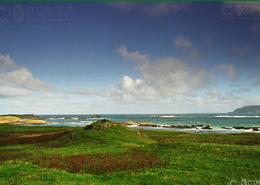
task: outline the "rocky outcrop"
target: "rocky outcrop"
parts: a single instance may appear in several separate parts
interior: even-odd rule
[[[101,116],[96,114],[94,115],[92,115],[91,118],[98,119],[96,118],[101,118]]]
[[[213,129],[211,125],[205,125],[207,126],[203,126],[202,129]]]
[[[155,124],[151,122],[144,122],[130,121],[125,121],[127,122],[122,122],[123,125],[128,126],[136,126],[151,127],[160,127],[160,125]]]
[[[108,128],[110,128],[116,126],[125,126],[120,123],[114,122],[106,119],[102,119],[100,120],[99,120],[91,124],[86,126],[85,128],[87,129],[102,130]]]
[[[260,127],[256,127],[244,126],[235,126],[232,128],[236,129],[240,129],[247,130],[252,129],[254,131],[260,131]]]

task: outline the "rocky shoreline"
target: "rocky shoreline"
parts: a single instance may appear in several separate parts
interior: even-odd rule
[[[162,125],[149,122],[130,121],[129,121],[124,122],[122,123],[126,126],[133,127],[143,127],[160,128],[168,128],[185,129],[198,129],[213,130],[214,128],[209,124],[205,125],[201,124],[187,125]],[[260,127],[254,126],[236,126],[228,127],[222,126],[221,129],[230,130],[234,129],[239,130],[249,130],[251,129],[253,131],[260,131]]]

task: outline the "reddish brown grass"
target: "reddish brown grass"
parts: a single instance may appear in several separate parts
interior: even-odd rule
[[[106,154],[102,153],[96,154],[89,154],[69,156],[39,156],[33,158],[33,163],[39,165],[40,167],[62,169],[74,173],[88,173],[101,174],[105,174],[117,171],[128,170],[138,171],[141,170],[152,167],[159,167],[167,164],[164,162],[156,155],[152,153],[144,151],[138,150],[133,151],[119,154]]]
[[[31,155],[25,152],[19,151],[7,151],[1,152],[0,150],[0,163],[8,160],[15,160],[23,158],[29,158],[30,156]]]
[[[3,146],[15,144],[24,144],[41,143],[46,143],[46,142],[54,140],[64,135],[65,134],[69,133],[69,131],[57,131],[55,132],[30,132],[18,133],[4,134],[0,134],[0,146]]]

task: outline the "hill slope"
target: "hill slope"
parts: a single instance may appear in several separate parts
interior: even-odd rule
[[[260,113],[260,105],[254,105],[250,106],[246,106],[239,108],[235,109],[232,113],[237,113],[252,114],[256,114]]]
[[[75,128],[72,132],[65,135],[58,140],[59,142],[64,144],[69,143],[83,143],[81,142],[87,143],[90,145],[95,144],[93,145],[102,144],[109,144],[121,146],[136,146],[136,147],[145,145],[146,144],[154,143],[155,141],[147,136],[147,135],[138,131],[132,130],[120,123],[107,120],[103,119],[105,120],[99,120],[95,122],[90,125],[88,125],[84,128]]]

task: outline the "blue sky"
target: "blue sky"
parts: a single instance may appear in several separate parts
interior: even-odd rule
[[[92,4],[69,3],[65,4],[0,4],[0,100],[1,104],[0,113],[34,113],[38,114],[75,113],[153,113],[224,112],[231,111],[239,106],[260,103],[260,52],[260,4],[232,3],[200,3],[178,4],[168,3],[140,4],[128,3]]]

